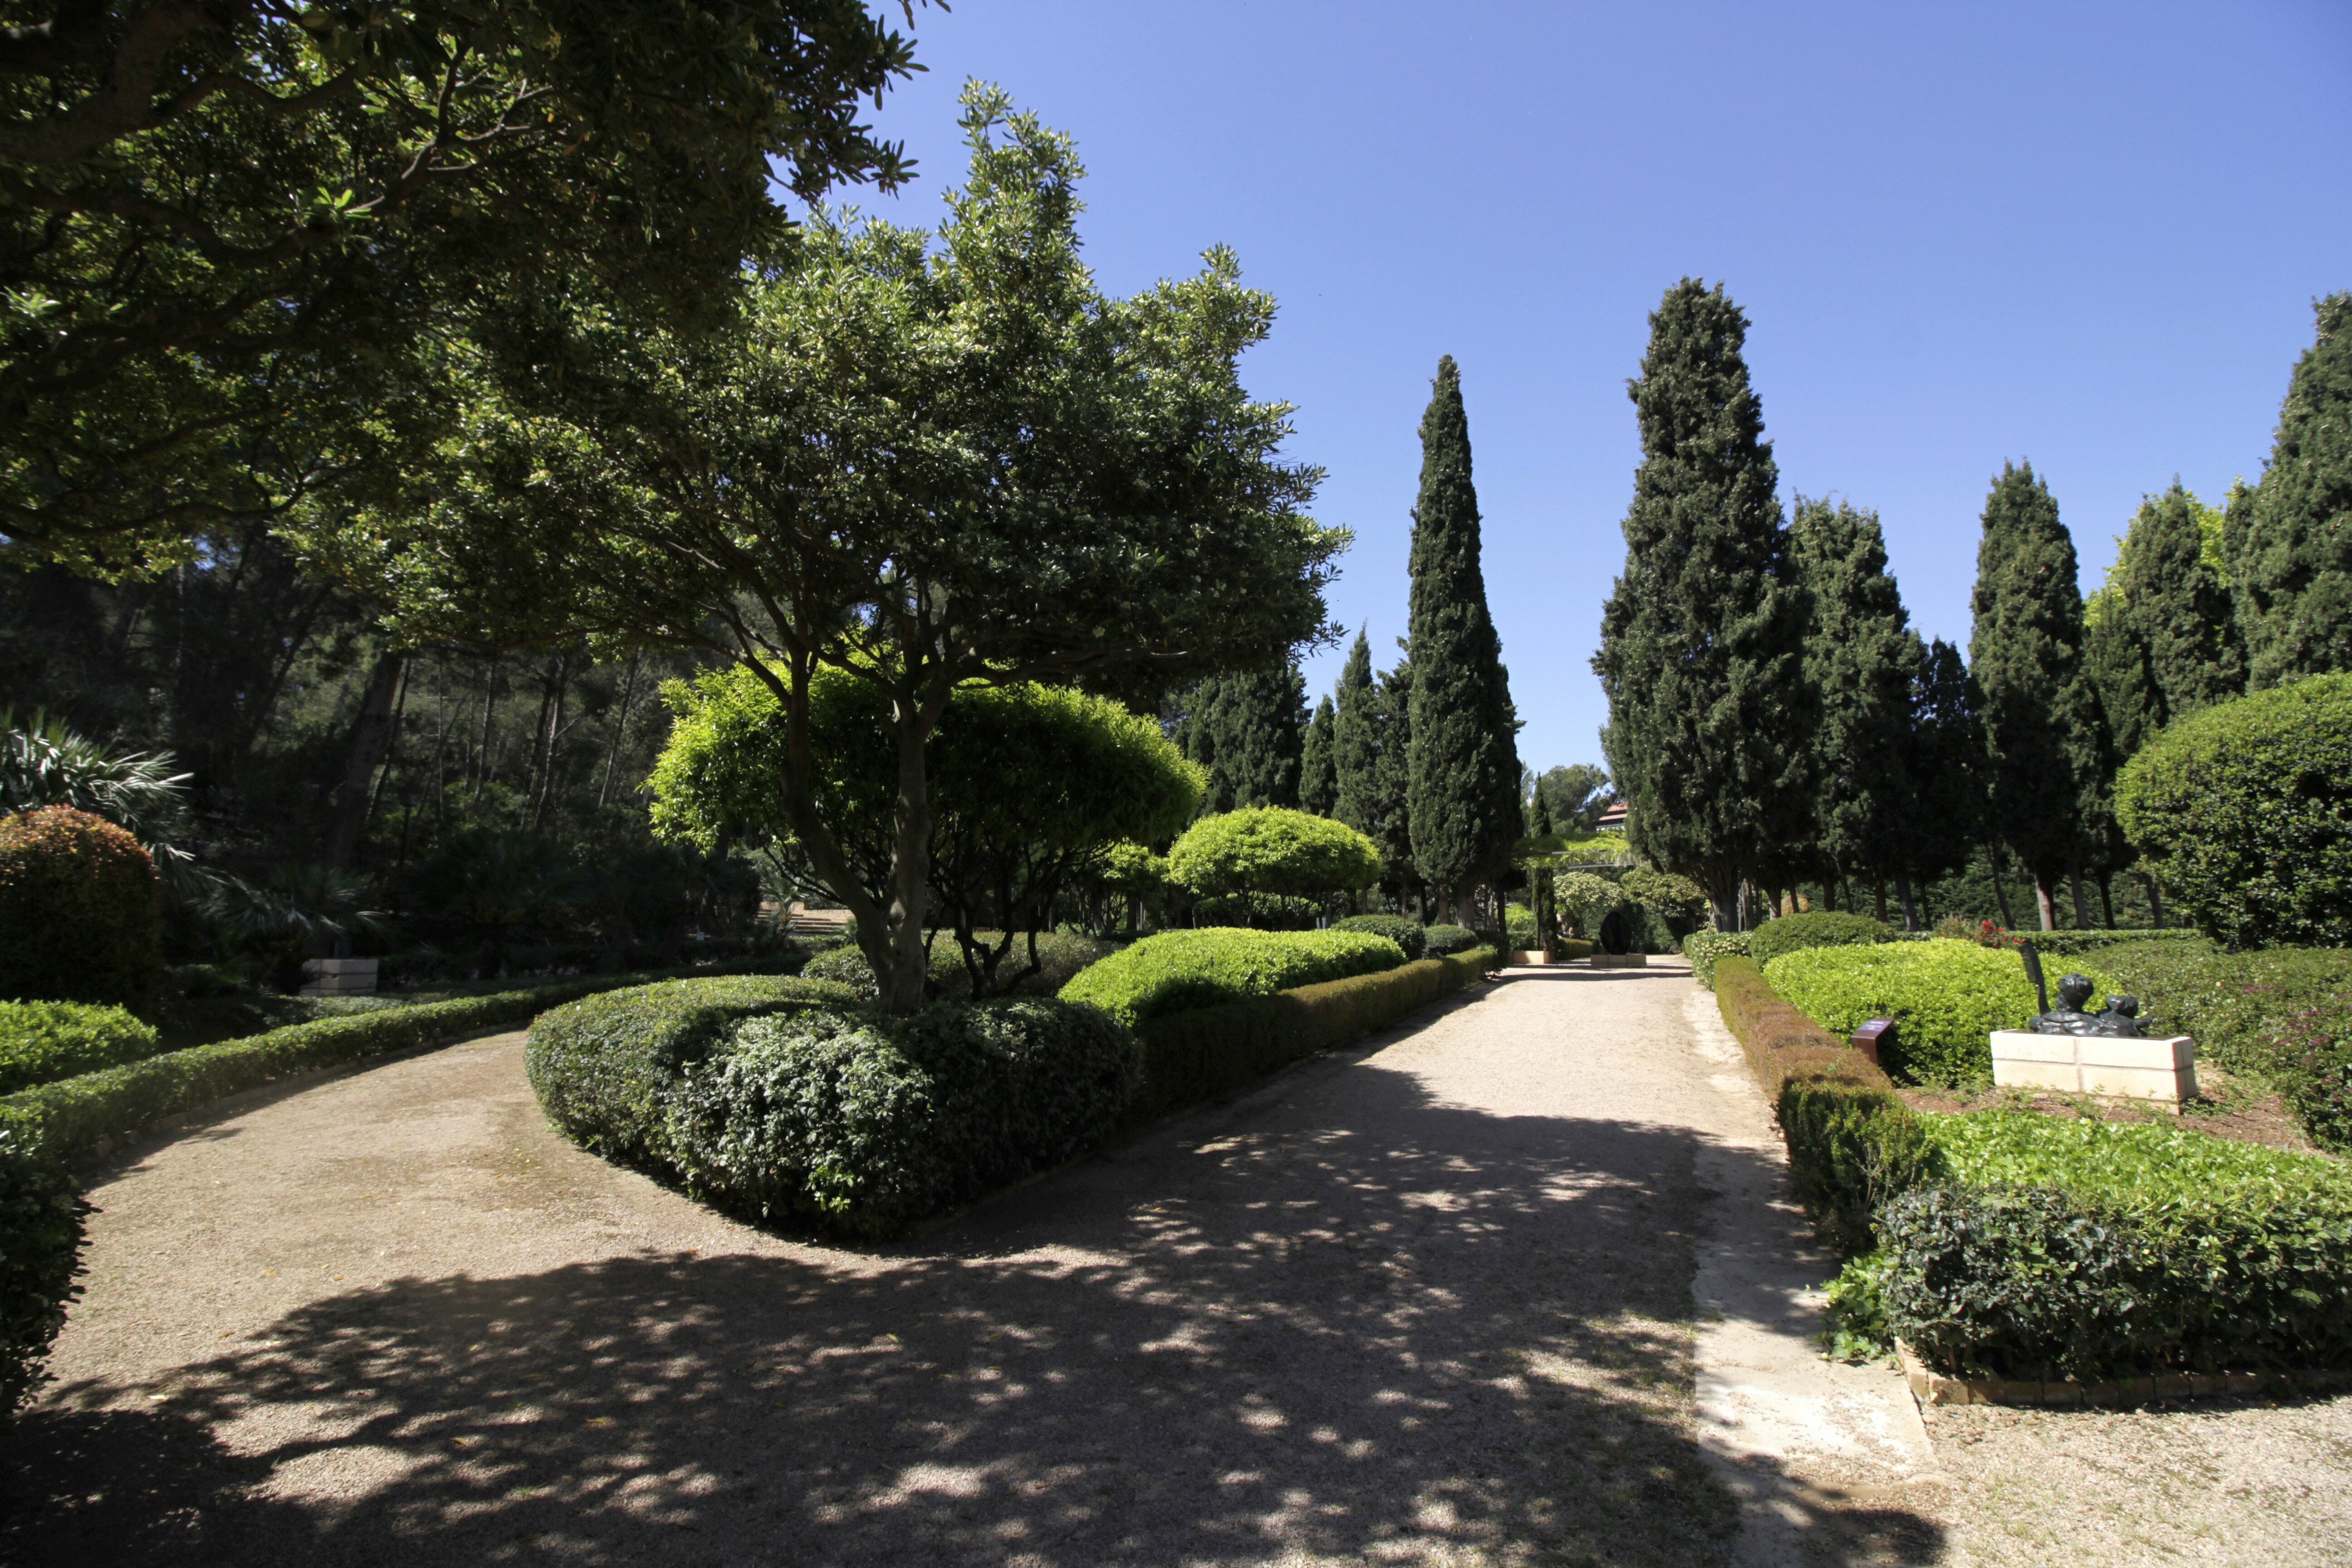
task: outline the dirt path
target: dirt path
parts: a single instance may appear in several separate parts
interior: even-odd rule
[[[1753,1089],[1705,1053],[1682,971],[1527,973],[986,1205],[893,1252],[845,1252],[740,1227],[549,1133],[520,1075],[520,1037],[501,1036],[388,1064],[223,1116],[122,1163],[97,1184],[88,1288],[52,1362],[61,1382],[17,1426],[0,1548],[14,1562],[1204,1564],[1870,1563],[1946,1560],[1933,1481],[1923,1484],[1771,1342],[1802,1331],[1770,1150]],[[1695,1326],[1693,1279],[1714,1308]]]

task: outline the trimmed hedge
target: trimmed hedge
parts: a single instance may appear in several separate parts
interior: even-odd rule
[[[150,856],[127,831],[102,817],[59,805],[0,818],[0,998],[86,1002],[143,1011],[152,1006],[162,974],[160,885]]]
[[[75,1283],[86,1215],[91,1212],[65,1166],[27,1148],[13,1130],[0,1126],[0,1421],[4,1421],[45,1378],[41,1365],[65,1318],[67,1304],[80,1293]]]
[[[2200,928],[2237,948],[2297,944],[2340,947],[2352,942],[2352,674],[2329,674],[2254,693],[2190,713],[2153,736],[2116,775],[2115,795],[2117,821],[2164,885]]]
[[[2309,1138],[2320,1147],[2340,1154],[2352,1154],[2352,993],[2346,993],[2319,1006],[2299,1009],[2278,1021],[2270,1031],[2264,1050],[2274,1079],[2284,1086],[2284,1098]]]
[[[2119,944],[2160,941],[2173,941],[2197,943],[2204,942],[2201,932],[2186,927],[2003,932],[2004,939],[2016,945],[2030,946],[2044,955],[2072,955],[2102,951]]]
[[[1681,943],[1682,951],[1692,964],[1694,979],[1703,987],[1714,989],[1717,962],[1723,957],[1748,954],[1751,933],[1701,931],[1687,935]]]
[[[1406,961],[1400,946],[1384,936],[1360,931],[1273,932],[1237,928],[1203,928],[1163,932],[1142,940],[1087,968],[1060,991],[1062,1000],[1093,1004],[1129,1026],[1150,1018],[1207,1007],[1327,981],[1396,968]]]
[[[803,976],[742,975],[682,979],[602,993],[541,1013],[532,1024],[526,1051],[526,1072],[543,1110],[557,1128],[583,1147],[614,1159],[635,1164],[674,1165],[675,1152],[665,1141],[665,1093],[679,1076],[708,1055],[722,1031],[745,1018],[822,1005],[854,1006],[859,998],[853,987]]]
[[[906,1019],[814,1009],[736,1021],[704,1062],[688,1068],[664,1097],[665,1136],[690,1193],[761,1219],[801,1216],[839,1232],[869,1237],[897,1235],[913,1222],[1095,1148],[1135,1097],[1140,1058],[1133,1036],[1097,1008],[1041,998],[935,1005]]]
[[[1468,953],[1415,962],[1380,973],[1320,983],[1209,1008],[1152,1017],[1135,1026],[1143,1056],[1143,1082],[1129,1120],[1139,1123],[1202,1100],[1216,1099],[1300,1058],[1347,1044],[1469,985],[1495,966],[1493,951],[1482,947]]]
[[[2229,1141],[2168,1123],[2120,1123],[1991,1112],[1927,1119],[1945,1178],[1891,1202],[1880,1222],[1888,1258],[1882,1280],[1887,1324],[1931,1364],[1946,1371],[2084,1379],[2179,1372],[2308,1369],[2352,1364],[2352,1171],[2333,1161]]]
[[[1468,928],[1454,924],[1433,924],[1425,928],[1423,952],[1427,957],[1439,957],[1465,952],[1479,945],[1483,939]]]
[[[1054,995],[1078,973],[1115,951],[1112,944],[1090,938],[1059,932],[1039,932],[1036,940],[1041,970],[1020,984],[1017,994]],[[863,951],[853,941],[811,958],[800,972],[807,977],[847,984],[866,1001],[878,997],[879,990]],[[929,994],[933,999],[968,1000],[971,993],[971,974],[952,934],[943,931],[933,939],[929,957]],[[999,963],[999,973],[1007,975],[1027,965],[1027,936],[1021,932]],[[1001,932],[979,931],[974,936],[992,944],[1002,937]]]
[[[0,1002],[0,1094],[153,1056],[161,1047],[157,1030],[120,1006],[59,1002]]]
[[[1329,930],[1367,931],[1388,938],[1397,943],[1408,962],[1416,961],[1424,956],[1426,928],[1419,921],[1408,916],[1393,914],[1366,914],[1348,917],[1334,922]]]
[[[1784,953],[1764,970],[1773,989],[1831,1033],[1843,1037],[1869,1017],[1890,1017],[1896,1024],[1886,1063],[1890,1070],[1915,1082],[1956,1085],[1990,1079],[1990,1031],[2024,1027],[2039,1010],[2037,995],[2016,952],[1951,939],[1860,947],[1822,947]],[[2103,994],[2115,987],[2095,973]]]
[[[1818,947],[1874,944],[1890,940],[1894,931],[1884,922],[1855,913],[1844,911],[1811,911],[1786,915],[1767,921],[1750,933],[1747,951],[1759,965],[1769,965],[1773,959],[1791,952]]]
[[[2195,1038],[2200,1059],[2211,1060],[2231,1071],[2285,1080],[2291,1065],[2281,1060],[2273,1044],[2281,1023],[2292,1015],[2324,1007],[2328,1001],[2352,988],[2352,952],[2336,949],[2280,948],[2248,953],[2229,953],[2201,941],[2133,943],[2103,952],[2099,963],[2119,989],[2140,997],[2146,1033],[2184,1033]]]

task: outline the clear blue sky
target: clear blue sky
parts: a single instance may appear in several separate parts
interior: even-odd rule
[[[1299,405],[1290,455],[1328,468],[1316,515],[1357,532],[1331,600],[1336,619],[1368,625],[1383,664],[1403,629],[1419,417],[1441,353],[1462,363],[1485,528],[1485,572],[1532,765],[1597,760],[1605,706],[1588,663],[1622,545],[1638,437],[1626,394],[1660,293],[1684,274],[1724,281],[1752,321],[1747,353],[1787,492],[1837,493],[1879,512],[1915,623],[1965,646],[1982,500],[2004,459],[2027,458],[2048,478],[2095,587],[2133,510],[2176,475],[2210,500],[2263,466],[2291,364],[2312,340],[2311,299],[2352,285],[2352,4],[1895,6],[1307,4],[1297,0],[961,0],[914,16],[925,77],[889,98],[876,125],[921,160],[922,179],[899,199],[852,198],[897,222],[935,222],[940,187],[961,176],[954,96],[966,76],[992,79],[1076,141],[1089,172],[1082,231],[1101,286],[1123,293],[1192,269],[1202,247],[1227,242],[1283,309],[1272,339],[1245,362],[1251,392]],[[1343,649],[1309,662],[1310,695],[1330,689]]]

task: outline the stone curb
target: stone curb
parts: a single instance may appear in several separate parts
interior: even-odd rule
[[[1948,1376],[1927,1369],[1906,1343],[1897,1340],[1896,1348],[1911,1394],[1923,1405],[1989,1405],[2033,1407],[2125,1406],[2182,1399],[2254,1395],[2268,1387],[2286,1383],[2301,1388],[2323,1388],[2342,1385],[2352,1378],[2341,1372],[2291,1374],[2244,1373],[2144,1376],[2088,1384],[2074,1380],[2051,1381]]]

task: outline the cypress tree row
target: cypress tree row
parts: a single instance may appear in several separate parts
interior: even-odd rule
[[[1592,662],[1611,704],[1602,742],[1619,795],[1627,804],[1630,845],[1659,866],[1689,876],[1709,894],[1720,929],[1733,926],[1741,880],[1768,870],[1783,847],[1805,844],[1811,830],[1808,753],[1814,715],[1801,662],[1808,595],[1788,569],[1775,465],[1742,354],[1747,319],[1724,292],[1686,278],[1668,290],[1651,320],[1650,347],[1628,392],[1637,408],[1643,457],[1624,524],[1627,562],[1604,608],[1600,648]]]
[[[1192,693],[1175,737],[1187,756],[1209,771],[1201,810],[1205,816],[1248,806],[1298,805],[1304,724],[1304,679],[1295,664],[1282,670],[1229,675],[1203,681]]]
[[[2352,670],[2352,293],[2336,293],[2316,303],[2317,339],[2295,366],[2281,413],[2273,450],[2242,527],[2231,508],[2233,550],[2229,569],[2246,655],[2249,689],[2257,690],[2314,674]]]
[[[1375,747],[1371,797],[1372,824],[1360,826],[1380,847],[1400,901],[1411,892],[1416,880],[1410,812],[1410,762],[1414,669],[1409,655],[1381,677],[1369,708]]]
[[[1939,638],[1929,642],[1913,675],[1910,698],[1912,722],[1901,758],[1907,783],[1906,816],[1898,837],[1899,854],[1893,866],[1906,930],[1920,929],[1913,882],[1933,881],[1957,873],[1966,865],[1983,837],[1986,795],[1983,743],[1973,683],[1958,648]]]
[[[1451,895],[1462,921],[1468,924],[1472,889],[1502,876],[1521,827],[1515,718],[1486,596],[1480,558],[1480,522],[1472,475],[1471,447],[1455,363],[1447,355],[1440,360],[1433,395],[1421,426],[1423,460],[1413,520],[1409,642],[1414,668],[1410,722],[1408,806],[1413,862],[1422,878]]]
[[[1379,824],[1377,767],[1381,739],[1378,703],[1367,635],[1360,629],[1344,666],[1337,688],[1332,747],[1335,796],[1331,816],[1371,837]]]
[[[1336,806],[1337,790],[1335,747],[1336,716],[1332,697],[1323,697],[1303,738],[1298,799],[1300,809],[1318,816],[1331,816]]]
[[[2089,626],[2086,651],[2110,724],[2118,759],[2130,757],[2149,736],[2179,716],[2241,693],[2244,687],[2243,658],[2228,589],[2208,553],[2207,509],[2176,479],[2168,491],[2144,503],[2124,538],[2105,587],[2085,606]]]
[[[1878,918],[1885,919],[1885,879],[1899,872],[1912,820],[1909,742],[1914,724],[1913,686],[1926,655],[1890,574],[1879,520],[1872,511],[1798,497],[1790,526],[1790,556],[1811,595],[1811,615],[1803,656],[1806,679],[1821,706],[1814,746],[1816,875],[1828,891],[1839,879],[1869,879],[1875,886]]]
[[[2054,889],[2063,877],[2073,879],[2078,924],[2091,924],[2079,873],[2104,861],[2108,850],[2104,796],[2114,768],[2105,719],[2083,657],[2084,616],[2075,552],[2048,489],[2028,466],[2007,466],[1991,489],[1983,518],[1969,668],[1980,695],[1990,825],[2034,877],[2042,929],[2055,927]]]

